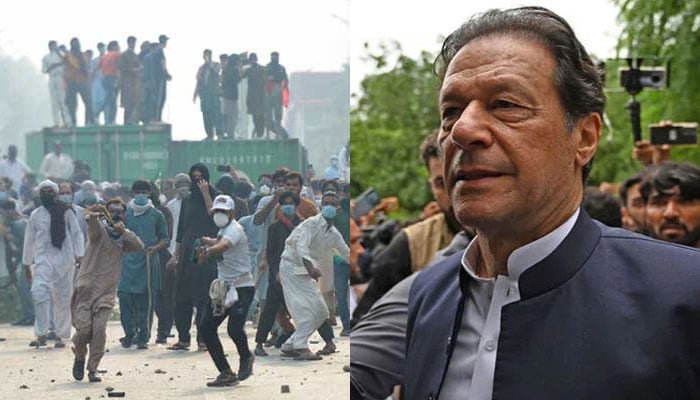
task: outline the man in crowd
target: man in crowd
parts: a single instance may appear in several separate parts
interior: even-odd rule
[[[45,180],[38,186],[42,205],[32,212],[25,232],[22,262],[32,285],[31,289],[35,315],[35,331],[37,339],[31,342],[30,346],[45,346],[51,318],[50,313],[52,306],[57,338],[56,347],[64,347],[62,339],[70,338],[71,324],[69,310],[75,266],[84,255],[84,240],[73,209],[55,198],[60,188],[53,182]]]
[[[107,47],[107,53],[101,57],[97,65],[101,73],[101,83],[105,94],[104,101],[105,123],[107,125],[114,124],[117,110],[117,97],[118,89],[117,82],[119,67],[119,59],[121,55],[117,41],[110,41]]]
[[[142,241],[124,225],[126,210],[126,206],[120,198],[109,200],[106,208],[112,221],[108,220],[100,210],[101,206],[91,205],[86,212],[88,216],[88,243],[84,260],[78,272],[75,288],[71,300],[72,325],[77,329],[72,338],[75,356],[72,373],[76,380],[83,380],[86,359],[89,343],[90,349],[87,365],[89,382],[98,382],[102,380],[97,374],[97,369],[105,350],[107,322],[114,306],[116,292],[122,267],[122,257],[124,253],[141,251],[144,247]]]
[[[224,137],[221,131],[221,106],[219,96],[219,78],[220,64],[213,61],[212,56],[212,51],[206,48],[203,53],[204,62],[199,68],[197,72],[195,90],[193,96],[193,103],[195,103],[198,96],[200,100],[200,108],[202,113],[205,131],[208,140],[212,140],[215,135],[220,138]]]
[[[121,340],[122,347],[129,348],[135,342],[138,349],[147,349],[154,308],[158,300],[161,287],[161,281],[159,251],[167,247],[169,238],[165,219],[162,213],[155,208],[151,200],[151,186],[149,182],[137,179],[132,186],[133,199],[128,205],[126,213],[126,227],[137,235],[144,245],[144,251],[125,254],[122,259],[122,270],[118,290],[122,326],[126,335]]]
[[[200,325],[207,302],[210,284],[216,277],[216,263],[211,259],[203,265],[199,265],[193,258],[196,240],[202,237],[215,237],[218,229],[209,213],[213,200],[219,193],[209,185],[210,176],[207,167],[200,162],[190,167],[189,176],[191,182],[190,195],[183,199],[177,228],[175,253],[168,263],[168,268],[177,271],[176,278],[176,288],[175,321],[178,332],[178,342],[167,348],[171,350],[189,350],[191,338],[190,331],[192,320],[193,308],[197,308],[197,340],[198,346],[201,351],[206,349],[201,333]]]
[[[59,184],[59,188],[58,199],[65,204],[71,206],[75,212],[77,222],[83,235],[84,240],[87,240],[87,224],[84,212],[84,208],[80,206],[73,203],[73,187],[70,181],[61,181]]]
[[[77,118],[76,114],[77,106],[77,94],[79,93],[85,108],[85,125],[92,124],[94,120],[93,107],[90,85],[91,66],[89,61],[82,51],[80,43],[77,38],[72,38],[70,42],[70,52],[65,56],[64,71],[64,77],[66,88],[66,105],[68,110],[71,126],[77,126]]]
[[[175,272],[168,270],[166,266],[171,257],[171,253],[167,250],[173,238],[174,224],[174,219],[170,210],[165,204],[161,202],[161,196],[160,191],[155,183],[151,183],[151,193],[149,198],[157,211],[161,212],[165,219],[168,236],[168,245],[159,249],[158,254],[159,262],[158,266],[161,279],[161,287],[157,295],[157,300],[154,302],[155,306],[155,312],[158,318],[157,333],[156,343],[161,344],[167,343],[167,339],[170,335],[174,321],[175,293]]]
[[[246,105],[248,114],[252,115],[254,127],[253,133],[253,137],[259,139],[263,137],[265,129],[265,76],[264,67],[258,64],[258,59],[256,53],[250,53],[248,60],[249,66],[243,70],[242,78],[248,78]]]
[[[183,200],[190,195],[190,189],[191,183],[189,175],[182,173],[178,173],[174,179],[174,187],[177,195],[166,204],[173,217],[173,235],[168,250],[171,255],[175,254],[177,229],[179,222],[180,212]]]
[[[650,170],[648,177],[642,183],[641,194],[646,203],[646,213],[653,236],[658,239],[687,246],[700,248],[700,168],[692,164],[684,163],[667,162]]]
[[[334,155],[330,157],[330,165],[325,169],[324,174],[324,179],[329,180],[335,180],[340,179],[342,175],[339,166],[339,161],[338,156]]]
[[[94,116],[94,120],[96,124],[99,124],[99,117],[105,110],[106,91],[103,85],[102,78],[102,70],[99,66],[106,52],[105,44],[101,42],[97,43],[98,56],[91,60],[91,75],[92,79],[91,86],[91,94]]]
[[[124,125],[136,125],[140,118],[138,105],[139,105],[141,93],[141,72],[143,68],[138,56],[135,52],[136,38],[130,35],[127,39],[127,44],[128,48],[123,52],[119,58],[118,68],[120,73],[121,95],[121,105],[124,109]]]
[[[623,204],[621,210],[623,227],[634,232],[645,234],[649,234],[646,211],[646,205],[640,191],[641,184],[644,177],[645,172],[641,172],[629,178],[621,185],[619,193]]]
[[[7,256],[7,261],[12,263],[16,273],[16,285],[20,304],[21,316],[18,320],[12,323],[13,326],[33,326],[35,321],[34,307],[31,295],[31,284],[23,270],[21,262],[22,252],[24,245],[24,237],[27,225],[27,218],[16,209],[16,201],[12,199],[6,199],[0,202],[0,219],[4,221],[0,227],[0,232],[4,232],[5,245]]]
[[[49,91],[51,100],[52,112],[54,127],[64,127],[70,124],[68,109],[65,102],[64,73],[64,55],[59,52],[56,41],[52,40],[48,42],[49,52],[42,60],[42,72],[48,74],[49,78]]]
[[[221,83],[221,104],[222,128],[225,135],[232,139],[236,139],[236,129],[238,122],[238,109],[239,89],[238,85],[241,80],[241,63],[239,54],[231,54],[227,59],[226,63],[222,64]]]
[[[8,158],[0,161],[0,178],[9,178],[12,182],[11,189],[19,192],[24,176],[28,173],[32,172],[25,162],[17,158],[17,145],[10,145],[8,148]]]
[[[202,245],[197,254],[199,262],[205,263],[211,258],[220,256],[217,266],[217,283],[224,287],[214,295],[210,294],[201,324],[202,335],[208,351],[221,375],[206,385],[211,387],[224,386],[232,386],[248,378],[253,372],[254,357],[249,348],[244,327],[247,313],[255,291],[253,278],[249,268],[248,245],[245,233],[234,217],[234,200],[226,195],[218,195],[214,200],[212,208],[212,217],[219,231],[216,237],[201,237]],[[232,370],[226,358],[216,329],[228,317],[228,334],[234,342],[239,356],[239,367],[237,376]]]
[[[468,21],[445,39],[439,59],[441,130],[438,140],[444,160],[445,184],[460,223],[476,228],[477,235],[464,253],[458,253],[421,272],[412,285],[409,299],[405,380],[407,398],[527,398],[548,399],[581,398],[611,399],[648,397],[650,393],[664,393],[664,397],[688,398],[698,390],[693,365],[700,363],[700,355],[694,339],[699,333],[700,254],[693,249],[656,241],[594,222],[580,207],[584,186],[600,137],[605,100],[598,70],[563,18],[541,7],[525,7],[507,10],[491,10]]]
[[[316,281],[322,276],[318,265],[324,259],[332,256],[335,249],[345,260],[349,259],[349,249],[338,230],[333,226],[340,200],[335,192],[328,192],[323,195],[321,213],[304,221],[294,229],[285,243],[285,248],[281,256],[280,267],[280,279],[284,294],[284,298],[297,329],[282,347],[283,353],[294,356],[298,360],[321,360],[320,355],[312,353],[308,347],[308,340],[311,334],[323,324],[329,317],[328,309]],[[331,352],[336,350],[323,348],[322,352]]]
[[[62,152],[62,146],[60,142],[54,142],[54,151],[45,155],[42,161],[39,171],[44,178],[60,180],[69,178],[73,172],[74,165],[73,164],[73,159],[68,155]]]

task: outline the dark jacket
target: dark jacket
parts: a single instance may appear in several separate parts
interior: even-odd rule
[[[595,222],[582,210],[574,228],[554,252],[522,274],[519,280],[521,300],[503,307],[493,386],[493,399],[597,399],[700,399],[700,252],[692,248],[661,242]],[[462,253],[455,255],[425,270],[417,278],[410,292],[407,336],[406,399],[436,399],[458,335],[469,277],[461,266]]]

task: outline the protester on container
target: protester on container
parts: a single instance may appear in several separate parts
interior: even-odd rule
[[[270,62],[265,66],[266,89],[266,102],[268,129],[282,127],[283,107],[286,106],[283,97],[288,95],[288,78],[286,70],[279,62],[279,53],[275,51],[270,54]]]
[[[349,260],[349,249],[338,230],[333,226],[339,204],[338,194],[327,191],[322,197],[322,213],[304,221],[292,231],[285,243],[285,248],[281,256],[280,267],[280,279],[283,289],[285,301],[297,328],[295,332],[282,347],[283,353],[294,356],[298,360],[319,360],[320,356],[311,352],[308,347],[308,340],[313,331],[319,328],[329,318],[328,310],[322,295],[315,280],[322,276],[318,265],[333,256],[334,250],[345,260]],[[335,351],[334,347],[320,351],[323,353]]]
[[[165,102],[167,81],[171,79],[167,69],[166,60],[164,50],[169,39],[166,35],[160,35],[157,42],[151,44],[151,49],[144,58],[144,81],[145,89],[144,118],[145,122],[158,122],[162,121],[162,110]]]
[[[10,145],[8,148],[8,153],[7,158],[0,161],[0,178],[8,177],[12,183],[11,188],[19,193],[20,189],[20,186],[25,175],[32,172],[25,162],[17,158],[17,154],[18,150],[16,145]]]
[[[175,275],[174,271],[169,271],[166,266],[171,257],[168,247],[173,239],[174,219],[170,210],[165,203],[161,202],[162,196],[156,184],[152,182],[150,199],[154,207],[163,214],[166,224],[168,236],[168,246],[162,248],[158,251],[161,282],[161,288],[158,299],[155,303],[155,312],[158,318],[156,343],[161,344],[165,344],[171,332],[174,321],[175,293]]]
[[[248,66],[242,70],[242,78],[248,79],[246,105],[248,114],[252,115],[254,127],[252,137],[259,139],[263,137],[265,130],[265,76],[264,67],[258,64],[258,59],[256,53],[251,53],[248,58]]]
[[[90,62],[81,50],[80,41],[76,38],[72,38],[70,42],[70,52],[65,56],[64,71],[64,77],[66,88],[66,104],[69,114],[71,126],[77,126],[76,109],[77,111],[77,94],[79,93],[85,108],[85,125],[93,124],[94,118],[91,90],[91,67]]]
[[[102,71],[99,65],[106,52],[105,44],[101,42],[97,43],[98,54],[95,58],[91,60],[91,96],[93,108],[95,124],[99,124],[99,117],[105,110],[105,105],[106,93],[102,81]]]
[[[200,101],[200,108],[202,113],[205,131],[207,136],[206,140],[211,140],[215,136],[221,139],[224,135],[221,131],[221,106],[219,96],[219,78],[220,64],[213,61],[212,56],[212,51],[206,48],[203,52],[204,63],[199,68],[196,75],[196,83],[193,98],[193,104],[199,96]]]
[[[38,186],[42,206],[32,212],[25,232],[22,262],[28,277],[32,285],[31,289],[35,312],[35,332],[37,339],[31,342],[29,346],[45,346],[51,318],[50,313],[52,303],[57,338],[56,347],[64,347],[62,340],[70,337],[70,319],[69,308],[75,267],[84,255],[84,240],[74,212],[70,206],[56,200],[56,196],[59,190],[58,185],[49,180],[45,180]]]
[[[53,149],[54,151],[45,155],[40,166],[40,173],[44,178],[54,180],[69,179],[73,171],[74,166],[73,159],[68,155],[62,152],[63,148],[60,142],[55,142]]]
[[[226,63],[222,63],[221,86],[221,104],[222,128],[225,135],[231,139],[236,139],[236,129],[238,122],[238,109],[239,89],[238,85],[241,80],[241,66],[240,55],[236,54],[232,54],[228,56]]]
[[[210,176],[207,167],[200,163],[196,163],[190,168],[189,175],[191,182],[190,195],[183,199],[178,223],[176,239],[177,244],[172,258],[168,263],[168,268],[172,270],[177,269],[176,290],[175,321],[178,332],[178,342],[167,348],[171,350],[188,350],[190,346],[190,332],[193,308],[197,308],[197,342],[200,350],[204,350],[206,346],[201,335],[200,323],[207,303],[209,287],[216,275],[216,263],[212,260],[203,265],[198,265],[193,259],[195,247],[195,240],[204,236],[211,237],[216,236],[218,229],[209,213],[212,206],[212,201],[219,193],[209,185]]]
[[[114,124],[116,118],[117,108],[117,99],[118,89],[117,82],[119,67],[119,60],[121,55],[118,43],[117,41],[110,41],[107,47],[107,53],[100,58],[96,66],[99,70],[101,74],[101,83],[105,94],[104,99],[105,125],[110,125]]]
[[[226,386],[233,386],[239,381],[246,380],[253,372],[254,357],[249,348],[244,327],[247,312],[254,294],[254,281],[249,269],[248,247],[247,239],[242,227],[234,219],[234,200],[226,195],[220,195],[215,198],[211,209],[214,222],[219,229],[217,237],[201,237],[202,246],[197,251],[198,261],[203,264],[216,257],[218,270],[217,279],[211,288],[219,287],[218,290],[211,289],[200,327],[206,346],[220,374],[213,382],[206,383],[209,387]],[[232,371],[226,358],[216,329],[228,317],[228,334],[234,342],[239,356],[239,367],[237,375]]]
[[[138,180],[133,183],[132,188],[133,199],[129,202],[126,213],[126,227],[137,235],[144,245],[144,250],[137,253],[124,254],[122,261],[122,269],[118,289],[121,322],[125,335],[120,341],[123,347],[130,348],[134,342],[138,349],[147,349],[154,309],[158,301],[161,285],[160,260],[159,251],[167,247],[168,243],[168,234],[166,222],[162,213],[155,208],[151,200],[151,185],[148,181]]]
[[[48,74],[49,78],[49,90],[51,101],[53,122],[55,127],[65,127],[71,124],[68,109],[65,102],[64,73],[64,55],[58,49],[56,41],[52,40],[48,42],[49,52],[42,60],[42,72]]]
[[[24,237],[28,221],[26,216],[17,211],[17,202],[12,199],[6,199],[0,202],[0,215],[3,221],[4,231],[4,244],[6,249],[7,261],[11,262],[16,276],[16,286],[20,305],[21,317],[12,323],[13,326],[30,326],[34,325],[35,315],[31,292],[31,284],[23,270],[21,257],[24,244]]]
[[[140,119],[140,114],[139,105],[141,98],[141,74],[143,67],[141,61],[135,51],[136,39],[133,35],[127,38],[127,49],[123,52],[119,58],[118,67],[120,75],[120,89],[121,93],[120,100],[121,105],[124,109],[124,125],[136,125]]]
[[[66,205],[71,206],[75,212],[77,222],[81,230],[82,235],[84,240],[87,240],[87,223],[84,211],[84,208],[78,205],[74,204],[73,199],[73,184],[69,181],[63,181],[59,182],[59,187],[58,200],[62,202]]]
[[[90,350],[87,362],[88,378],[90,382],[100,382],[101,378],[97,374],[97,369],[105,351],[107,324],[114,305],[122,264],[123,253],[143,251],[144,247],[143,242],[131,231],[124,226],[127,208],[121,199],[111,199],[105,207],[112,221],[108,220],[102,206],[92,205],[85,211],[88,218],[88,242],[83,263],[78,271],[75,287],[71,300],[72,325],[77,329],[72,338],[74,349],[73,377],[77,380],[83,380],[87,353],[89,344]]]

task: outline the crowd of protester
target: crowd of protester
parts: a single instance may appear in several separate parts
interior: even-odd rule
[[[161,122],[166,96],[167,81],[171,80],[164,51],[170,38],[161,34],[155,42],[143,41],[137,51],[137,38],[129,36],[124,51],[117,40],[97,44],[97,55],[91,49],[83,50],[79,38],[71,38],[69,49],[53,40],[48,43],[49,53],[42,59],[42,71],[48,75],[54,127],[77,126],[77,98],[79,94],[85,110],[84,125],[99,125],[101,114],[105,125],[116,124],[117,104],[124,109],[123,125],[147,124]],[[271,132],[278,138],[288,138],[289,134],[282,124],[283,112],[289,101],[289,79],[285,67],[279,63],[279,52],[272,52],[266,66],[259,64],[257,53],[220,53],[218,62],[213,59],[212,50],[206,49],[203,53],[204,62],[197,71],[193,102],[199,98],[206,139],[271,138]],[[254,126],[250,135],[239,130],[239,83],[247,79],[245,104]]]
[[[107,323],[116,306],[124,333],[119,342],[125,348],[148,349],[151,343],[161,344],[174,351],[190,350],[194,326],[197,350],[209,352],[220,374],[209,386],[232,386],[252,375],[255,357],[269,357],[266,347],[277,346],[282,357],[300,360],[317,360],[336,351],[334,327],[341,321],[340,336],[349,336],[349,183],[342,179],[314,179],[311,169],[306,176],[282,166],[251,181],[232,167],[213,182],[207,167],[198,163],[171,178],[157,181],[137,180],[128,186],[90,180],[90,167],[63,154],[59,143],[47,154],[37,176],[18,158],[15,145],[0,164],[0,242],[1,262],[17,291],[22,314],[13,325],[33,327],[32,347],[41,348],[53,341],[56,348],[66,347],[66,340],[72,341],[75,357],[72,376],[81,381],[87,369],[89,382],[101,381],[97,368],[105,352]],[[228,317],[228,332],[240,356],[237,370],[230,368],[216,330]],[[325,343],[321,349],[311,350],[308,337],[317,329]],[[246,330],[256,330],[254,349],[248,346]],[[176,342],[167,342],[176,333]]]

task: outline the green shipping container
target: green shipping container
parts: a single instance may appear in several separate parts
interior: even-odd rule
[[[192,164],[200,162],[208,167],[212,183],[222,174],[216,170],[218,165],[231,165],[247,174],[252,182],[256,182],[258,175],[265,173],[271,173],[279,166],[284,166],[305,174],[307,155],[306,150],[301,144],[299,139],[289,139],[285,140],[243,140],[221,141],[180,141],[172,142],[170,148],[170,177],[182,172],[187,173]]]
[[[26,136],[27,152],[27,161],[32,169],[38,172],[44,155],[53,151],[53,143],[57,141],[62,144],[64,152],[74,159],[84,161],[91,169],[91,179],[96,182],[106,181],[115,182],[130,186],[137,179],[156,179],[159,174],[167,175],[169,163],[168,150],[171,140],[171,126],[166,124],[143,126],[96,126],[72,128],[45,128],[38,132],[31,133]]]

